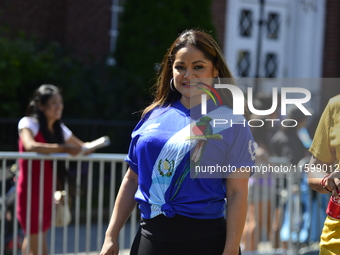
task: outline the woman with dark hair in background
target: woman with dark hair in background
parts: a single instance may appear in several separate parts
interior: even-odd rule
[[[273,150],[272,151],[274,156],[285,157],[289,160],[289,163],[298,168],[301,168],[301,160],[311,155],[308,151],[311,140],[307,130],[307,118],[301,110],[297,106],[293,106],[289,109],[288,116],[291,121],[286,121],[286,127],[281,127],[274,135],[271,140]],[[309,238],[310,230],[310,224],[309,222],[310,216],[308,208],[311,206],[309,202],[309,193],[306,175],[303,171],[299,178],[296,178],[292,188],[292,195],[291,199],[297,199],[297,196],[301,195],[301,201],[299,205],[299,209],[301,214],[301,220],[296,218],[294,223],[299,226],[298,231],[294,229],[291,229],[291,217],[290,209],[287,202],[285,202],[282,214],[282,225],[280,229],[280,239],[282,242],[283,248],[289,248],[289,241],[303,243],[307,243]],[[287,181],[286,177],[283,182],[283,188],[287,188]]]
[[[229,79],[228,83],[233,84],[232,74],[229,70],[219,47],[213,38],[208,34],[199,30],[189,30],[183,32],[173,43],[164,57],[155,87],[156,91],[153,103],[145,109],[141,120],[133,132],[129,152],[126,160],[129,164],[129,168],[123,180],[106,234],[101,254],[118,254],[119,250],[118,237],[119,233],[138,201],[141,212],[141,224],[131,249],[131,255],[185,255],[189,254],[202,255],[239,255],[239,247],[246,216],[249,172],[240,173],[228,172],[223,175],[211,175],[205,178],[195,174],[191,175],[197,166],[232,166],[237,170],[242,166],[254,166],[254,142],[249,127],[240,123],[246,122],[243,115],[234,116],[232,110],[232,97],[227,89],[215,89],[221,97],[221,103],[218,107],[211,98],[207,102],[208,113],[203,115],[200,111],[201,97],[206,89],[209,95],[215,92],[212,87],[212,83],[218,83],[220,77]],[[231,118],[234,124],[215,127],[210,120],[220,118]]]
[[[60,121],[63,110],[63,100],[59,89],[53,85],[41,85],[35,92],[32,99],[27,108],[27,116],[22,118],[19,122],[18,126],[19,136],[19,152],[26,152],[51,153],[68,153],[72,155],[76,155],[82,151],[83,142],[73,135],[71,131]],[[26,235],[22,248],[22,253],[26,255],[28,243],[27,235],[30,234],[29,254],[36,255],[39,250],[38,244],[39,228],[39,194],[43,192],[43,221],[42,225],[43,239],[42,255],[48,254],[46,234],[51,225],[51,215],[53,196],[53,184],[52,161],[44,161],[44,171],[43,190],[40,190],[40,186],[41,162],[36,160],[32,161],[31,201],[27,201],[28,184],[29,172],[28,160],[19,159],[19,174],[17,190],[18,199],[17,210],[18,220]],[[65,164],[58,164],[58,173],[65,168]],[[31,207],[30,218],[27,218],[27,207]],[[29,233],[27,233],[27,220],[30,221],[30,226]],[[58,184],[63,186],[63,183]]]

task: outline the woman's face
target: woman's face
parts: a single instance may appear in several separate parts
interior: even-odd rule
[[[217,69],[213,65],[213,63],[204,56],[202,52],[193,46],[188,46],[179,50],[176,55],[172,68],[175,88],[182,94],[181,101],[188,109],[190,106],[195,106],[201,102],[201,94],[205,92],[197,87],[203,87],[203,85],[198,85],[194,83],[190,83],[190,79],[200,80],[201,82],[208,83],[203,78],[210,78],[217,77],[218,73]]]
[[[41,106],[41,110],[45,115],[47,120],[50,121],[55,121],[61,119],[64,105],[63,104],[63,100],[60,94],[53,94],[48,100],[45,105]]]

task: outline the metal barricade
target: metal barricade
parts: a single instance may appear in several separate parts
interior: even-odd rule
[[[76,191],[73,196],[66,195],[64,203],[68,203],[71,199],[72,222],[68,225],[65,223],[63,227],[54,227],[55,210],[54,209],[56,204],[52,203],[52,226],[48,234],[48,238],[49,254],[75,254],[84,253],[88,254],[92,252],[98,254],[103,243],[105,233],[113,208],[117,192],[122,179],[127,169],[127,163],[124,161],[126,154],[92,154],[87,156],[71,157],[67,154],[51,154],[49,155],[34,153],[0,152],[1,184],[1,188],[0,192],[1,196],[0,205],[1,210],[0,221],[1,226],[0,233],[0,254],[20,254],[21,230],[16,217],[17,203],[15,198],[14,207],[12,213],[13,222],[10,223],[11,227],[5,226],[9,216],[8,207],[6,199],[8,188],[5,180],[9,179],[7,170],[11,165],[18,164],[18,159],[24,159],[28,161],[27,217],[30,218],[30,213],[31,189],[30,185],[32,177],[32,162],[36,160],[40,161],[41,170],[40,175],[40,190],[42,190],[44,177],[44,162],[51,161],[53,168],[53,190],[55,190],[57,162],[65,161],[66,167],[74,176],[74,187]],[[137,210],[135,209],[119,236],[120,246],[122,250],[130,247],[137,230]],[[43,215],[42,204],[44,194],[40,191],[39,196],[39,245],[42,241],[42,219]],[[8,241],[8,235],[12,235],[10,247],[4,242]],[[67,183],[64,187],[68,195],[71,188]],[[30,222],[28,219],[26,229],[30,230]],[[16,189],[16,184],[12,187],[12,191]],[[12,229],[12,233],[9,233],[8,229]],[[27,239],[31,238],[28,234]]]
[[[313,254],[318,253],[318,244],[323,225],[323,222],[326,216],[325,211],[329,199],[329,195],[320,194],[311,190],[308,185],[307,174],[304,168],[309,161],[310,157],[303,158],[296,166],[290,164],[288,159],[284,157],[270,157],[271,171],[263,167],[267,172],[261,172],[259,176],[254,176],[255,180],[250,180],[248,211],[248,218],[254,219],[246,222],[243,245],[245,248],[242,254],[248,255],[285,254]],[[250,229],[246,224],[253,224]],[[245,234],[248,231],[253,234]]]
[[[127,169],[127,165],[124,161],[126,154],[94,154],[78,157],[71,157],[67,154],[54,154],[46,155],[34,153],[0,152],[1,184],[0,193],[1,197],[0,204],[0,254],[16,254],[20,254],[21,230],[15,216],[16,205],[13,210],[13,220],[11,224],[12,246],[10,250],[6,249],[6,238],[9,233],[5,225],[7,218],[7,202],[8,188],[5,181],[11,177],[7,170],[20,159],[28,159],[29,171],[34,160],[40,160],[41,169],[44,169],[44,161],[51,161],[53,166],[53,177],[56,178],[57,162],[64,161],[68,169],[74,174],[76,191],[72,199],[72,220],[71,224],[56,228],[53,223],[48,235],[49,254],[80,254],[99,253],[121,181]],[[256,244],[255,248],[242,252],[246,255],[287,254],[311,254],[317,251],[318,240],[323,224],[325,207],[328,201],[328,195],[317,194],[306,186],[306,174],[299,168],[282,171],[283,166],[291,167],[286,158],[271,157],[271,166],[281,166],[280,171],[274,171],[266,177],[262,175],[258,184],[250,188],[249,207],[253,206],[253,213],[255,225],[254,235],[245,241]],[[120,234],[120,246],[122,250],[129,249],[137,230],[139,218],[136,208]],[[11,190],[12,198],[15,193],[15,184]],[[307,163],[305,159],[298,164],[302,166]],[[44,177],[43,170],[40,179],[40,186]],[[71,187],[65,184],[65,191],[69,191]],[[31,194],[27,191],[27,197],[29,202]],[[285,240],[281,239],[285,232],[287,231]],[[71,198],[66,196],[66,202]],[[39,194],[42,200],[43,194]],[[42,209],[39,210],[42,216]],[[53,212],[52,219],[55,217]]]

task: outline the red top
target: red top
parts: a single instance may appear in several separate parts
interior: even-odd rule
[[[52,161],[44,161],[44,178],[43,191],[40,191],[40,168],[41,160],[32,160],[32,170],[31,201],[27,203],[28,174],[28,160],[24,159],[19,159],[19,175],[17,187],[18,204],[17,205],[17,214],[18,220],[25,233],[27,232],[26,225],[27,221],[26,220],[27,206],[29,206],[31,210],[31,220],[30,233],[34,234],[38,233],[39,227],[39,194],[42,192],[43,196],[43,211],[42,231],[44,232],[50,228],[51,224],[51,218],[53,195],[52,196],[53,188],[53,180]],[[46,143],[45,139],[39,131],[35,138],[35,142]],[[19,139],[19,152],[24,152],[25,150],[23,145],[21,139]]]

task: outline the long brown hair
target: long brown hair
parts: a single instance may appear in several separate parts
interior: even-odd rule
[[[179,50],[190,45],[193,46],[202,52],[205,57],[212,62],[214,67],[218,70],[219,77],[224,78],[229,78],[228,84],[235,84],[233,77],[227,65],[222,51],[216,41],[207,33],[203,31],[195,29],[191,29],[183,32],[180,35],[173,43],[165,55],[161,64],[160,65],[156,83],[153,87],[155,91],[154,95],[155,97],[151,105],[145,108],[143,112],[143,116],[156,107],[170,104],[181,98],[181,94],[176,90],[174,91],[170,89],[170,82],[173,77],[172,69],[173,61],[175,60],[176,54]],[[224,105],[226,105],[232,108],[233,101],[231,92],[228,90],[216,89],[221,96]]]
[[[38,104],[45,106],[50,98],[54,95],[59,94],[62,96],[61,90],[59,87],[49,84],[44,84],[37,88],[34,92],[32,100],[29,103],[27,107],[26,115],[33,117],[37,119],[39,123],[41,133],[47,143],[56,143],[61,144],[65,143],[60,120],[56,120],[53,125],[53,132],[50,131],[47,126],[47,120],[45,114],[39,109]],[[57,161],[57,182],[56,186],[57,190],[63,190],[65,182],[70,182],[70,192],[74,193],[75,182],[71,177],[68,170],[66,168],[65,161]]]

